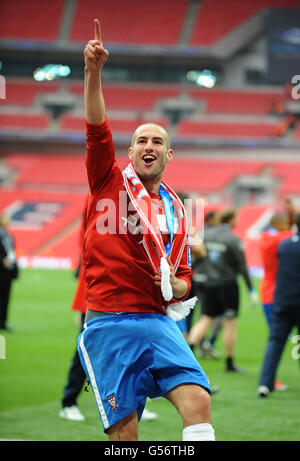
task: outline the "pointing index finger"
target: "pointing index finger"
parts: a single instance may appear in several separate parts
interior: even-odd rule
[[[101,33],[100,24],[98,19],[94,19],[94,36],[95,40],[98,40],[101,44],[102,42],[101,37]]]

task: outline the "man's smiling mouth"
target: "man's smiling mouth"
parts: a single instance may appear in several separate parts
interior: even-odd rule
[[[151,154],[147,154],[143,156],[142,159],[146,164],[150,164],[154,162],[156,159],[157,158],[153,155]]]

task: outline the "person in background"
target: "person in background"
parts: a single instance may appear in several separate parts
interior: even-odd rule
[[[207,332],[212,326],[216,318],[222,316],[223,318],[223,337],[226,360],[226,371],[231,372],[242,372],[243,370],[234,363],[234,354],[237,335],[237,321],[239,306],[239,288],[237,278],[240,273],[243,277],[248,288],[252,304],[256,305],[258,301],[258,295],[253,287],[246,263],[245,256],[241,239],[233,233],[232,229],[235,227],[237,220],[237,214],[235,209],[225,209],[220,214],[220,224],[211,228],[206,230],[204,237],[204,242],[207,253],[202,269],[203,279],[203,287],[201,299],[202,310],[202,314],[199,321],[192,328],[188,337],[188,341],[192,348],[202,340]]]
[[[278,253],[278,266],[273,307],[271,312],[270,333],[264,356],[257,392],[258,397],[267,397],[274,389],[275,377],[285,344],[294,326],[298,328],[298,335],[300,335],[300,213],[295,216],[295,223],[297,228],[297,232],[289,238],[284,240],[279,244]],[[294,359],[299,362],[299,352]]]
[[[211,333],[208,339],[205,336],[199,344],[199,353],[200,357],[207,358],[219,359],[220,355],[219,351],[213,346],[222,328],[223,321],[222,316],[215,318],[213,325]],[[192,252],[192,256],[194,254],[194,258],[192,266],[193,267],[192,286],[193,292],[199,297],[200,301],[200,309],[201,307],[201,303],[203,284],[203,280],[205,279],[205,275],[203,275],[202,270],[203,264],[205,267],[205,262],[204,258],[207,254],[201,256],[193,253],[193,248],[191,248]],[[206,213],[204,219],[204,237],[207,230],[219,224],[219,220],[218,211],[213,210]],[[191,321],[189,325],[188,332],[191,328]]]
[[[201,260],[206,257],[206,252],[205,247],[203,241],[200,237],[198,232],[196,228],[193,224],[193,200],[187,195],[179,192],[178,196],[182,201],[185,207],[187,214],[189,240],[191,253],[191,263],[193,266],[193,259]],[[182,332],[186,339],[190,329],[192,320],[194,313],[193,309],[188,316],[177,322],[177,325]],[[195,287],[194,288],[193,277],[191,283],[190,297],[196,296]]]
[[[293,233],[291,229],[294,222],[296,211],[295,207],[290,198],[286,198],[284,203],[285,213],[274,213],[270,221],[270,227],[261,234],[259,245],[260,249],[263,271],[263,277],[260,284],[260,295],[267,324],[270,332],[271,318],[274,302],[274,297],[276,281],[276,277],[278,268],[278,249],[280,242],[290,237]],[[274,389],[282,391],[287,390],[287,385],[276,379],[274,385]]]
[[[11,294],[12,283],[14,279],[18,278],[19,272],[15,249],[15,242],[13,236],[9,231],[10,221],[10,217],[6,214],[0,214],[0,330],[13,331],[7,324],[10,298]]]

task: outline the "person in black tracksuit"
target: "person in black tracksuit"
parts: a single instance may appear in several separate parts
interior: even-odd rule
[[[252,303],[255,304],[258,302],[258,294],[253,288],[246,263],[245,256],[241,239],[231,231],[236,224],[237,216],[235,210],[224,210],[220,216],[220,224],[205,230],[204,237],[204,242],[207,253],[207,257],[201,262],[202,288],[199,293],[202,309],[202,314],[200,320],[192,328],[188,337],[188,342],[192,347],[200,342],[211,327],[216,318],[222,316],[224,325],[223,332],[223,338],[226,357],[226,370],[229,371],[241,372],[243,370],[235,364],[233,358],[236,340],[237,330],[237,320],[239,305],[239,289],[237,280],[238,274],[242,275],[249,290]]]
[[[15,244],[14,239],[8,230],[10,220],[8,216],[2,213],[0,216],[0,330],[11,330],[7,325],[8,312],[11,290],[13,280],[18,277],[18,268],[15,250]]]
[[[270,334],[267,345],[259,381],[258,394],[259,397],[266,397],[270,392],[274,390],[274,382],[277,370],[285,344],[294,326],[298,328],[298,334],[300,337],[300,214],[297,214],[295,220],[298,232],[294,235],[280,243],[278,250],[278,255],[279,263],[277,275],[273,309],[272,308],[270,327]],[[299,341],[295,346],[295,357],[291,357],[299,360]]]

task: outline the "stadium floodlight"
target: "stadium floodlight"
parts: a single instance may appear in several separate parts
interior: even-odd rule
[[[210,70],[206,69],[202,71],[200,71],[192,70],[188,72],[187,73],[186,77],[189,81],[193,82],[198,86],[203,86],[207,88],[213,88],[215,85],[216,81],[216,77]]]
[[[40,68],[38,68],[33,72],[33,76],[36,81],[44,81],[45,79],[45,75],[44,71]]]
[[[43,67],[38,68],[33,72],[33,76],[36,81],[46,81],[44,80],[50,81],[63,77],[67,77],[71,72],[70,67],[65,65],[57,64],[48,64]]]
[[[203,70],[205,71],[202,71],[196,81],[197,85],[206,87],[207,88],[212,88],[214,87],[216,82],[216,78],[212,73],[212,72],[208,70]]]
[[[59,76],[64,77],[68,76],[69,75],[71,71],[69,67],[69,66],[60,65],[59,67],[58,65],[58,72]]]

